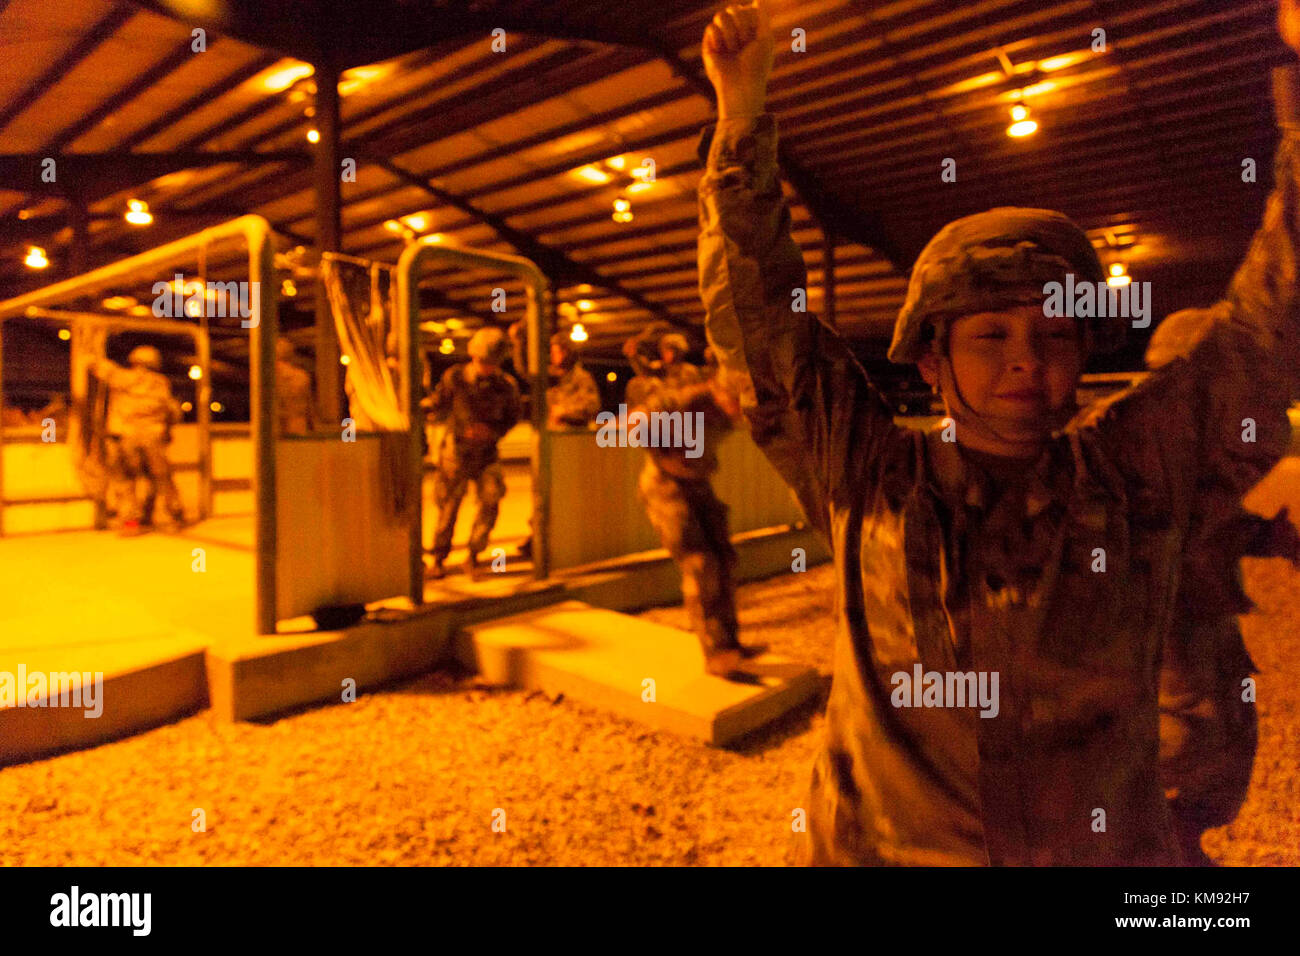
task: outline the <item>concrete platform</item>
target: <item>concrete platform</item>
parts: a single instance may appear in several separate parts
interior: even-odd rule
[[[488,682],[558,694],[613,712],[655,728],[690,736],[723,747],[781,716],[817,692],[820,678],[814,668],[767,653],[747,662],[745,669],[754,682],[739,683],[705,674],[703,654],[695,635],[572,600],[462,629],[456,637],[456,654],[463,664],[477,668]]]

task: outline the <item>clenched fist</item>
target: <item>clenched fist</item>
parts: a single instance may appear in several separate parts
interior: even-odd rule
[[[703,56],[706,72],[717,93],[719,120],[755,118],[764,111],[767,81],[772,67],[774,47],[766,0],[757,0],[751,5],[730,5],[716,15],[706,30],[703,41]]]

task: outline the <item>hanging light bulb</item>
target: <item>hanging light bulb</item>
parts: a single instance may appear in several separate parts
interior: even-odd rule
[[[127,222],[133,225],[142,226],[149,225],[154,219],[149,211],[147,203],[143,201],[133,199],[128,201],[128,210],[124,217]]]
[[[1130,284],[1132,277],[1126,274],[1126,266],[1121,263],[1117,262],[1110,265],[1107,281],[1108,286],[1118,288]]]
[[[570,334],[571,341],[578,343],[585,342],[588,338],[588,334],[584,326],[580,323],[575,323],[571,329]]]
[[[455,351],[454,341],[450,338],[444,338],[440,344],[439,348],[439,352],[445,355],[450,354]]]
[[[314,144],[319,142],[320,138],[320,134],[318,130],[314,128],[308,130],[306,137],[309,142]]]
[[[281,294],[287,297],[292,297],[296,296],[297,292],[296,286],[292,279],[287,278],[282,281]]]
[[[50,264],[43,248],[34,246],[29,246],[24,262],[26,266],[32,269],[41,269],[45,268]]]
[[[617,373],[613,371],[608,372],[606,377],[608,382],[615,382],[617,379]]]
[[[72,336],[71,331],[65,328],[61,328],[58,332],[58,336],[61,340],[66,341],[70,340]]]
[[[341,355],[339,360],[341,365],[346,366],[350,365],[351,359],[349,355],[343,354],[345,355]]]
[[[200,366],[196,365],[191,365],[188,371],[188,377],[192,380],[197,381],[202,378],[202,370]]]
[[[1038,127],[1037,122],[1030,118],[1029,108],[1018,102],[1012,108],[1011,112],[1013,123],[1007,130],[1008,135],[1014,138],[1020,138],[1028,136],[1037,131]]]

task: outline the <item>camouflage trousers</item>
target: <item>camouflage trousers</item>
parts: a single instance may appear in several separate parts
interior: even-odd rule
[[[1194,633],[1178,635],[1180,645],[1192,649],[1198,660],[1195,668],[1184,663],[1176,653],[1166,653],[1159,691],[1160,723],[1160,776],[1177,827],[1184,841],[1198,841],[1202,831],[1229,823],[1235,818],[1247,795],[1257,746],[1258,720],[1255,702],[1243,700],[1242,681],[1254,671],[1236,617],[1230,615],[1186,624]]]
[[[708,479],[682,479],[666,473],[648,458],[640,477],[638,491],[650,522],[682,573],[682,593],[692,630],[697,634],[706,653],[739,645],[733,572],[737,557],[729,538],[727,523],[727,506],[716,497]]]
[[[182,502],[173,480],[171,466],[166,453],[166,442],[161,435],[128,435],[108,437],[105,444],[106,465],[110,476],[110,487],[116,498],[118,515],[125,522],[151,523],[156,499],[160,492],[168,515],[175,521],[183,520]],[[143,508],[138,502],[136,484],[140,477],[147,478],[148,488]]]
[[[497,520],[500,502],[506,492],[504,477],[493,445],[488,452],[445,449],[434,481],[434,497],[438,512],[434,540],[433,555],[439,561],[445,560],[451,549],[455,525],[459,509],[471,482],[475,485],[478,508],[471,530],[468,546],[471,555],[476,555],[486,549],[489,536]]]

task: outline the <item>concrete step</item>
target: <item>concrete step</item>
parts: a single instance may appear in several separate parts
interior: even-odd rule
[[[706,675],[700,642],[693,634],[576,601],[568,601],[460,629],[455,650],[462,663],[477,669],[488,682],[564,695],[656,728],[690,736],[723,747],[794,708],[817,692],[821,679],[814,668],[768,653],[745,663],[753,683],[740,683]]]

